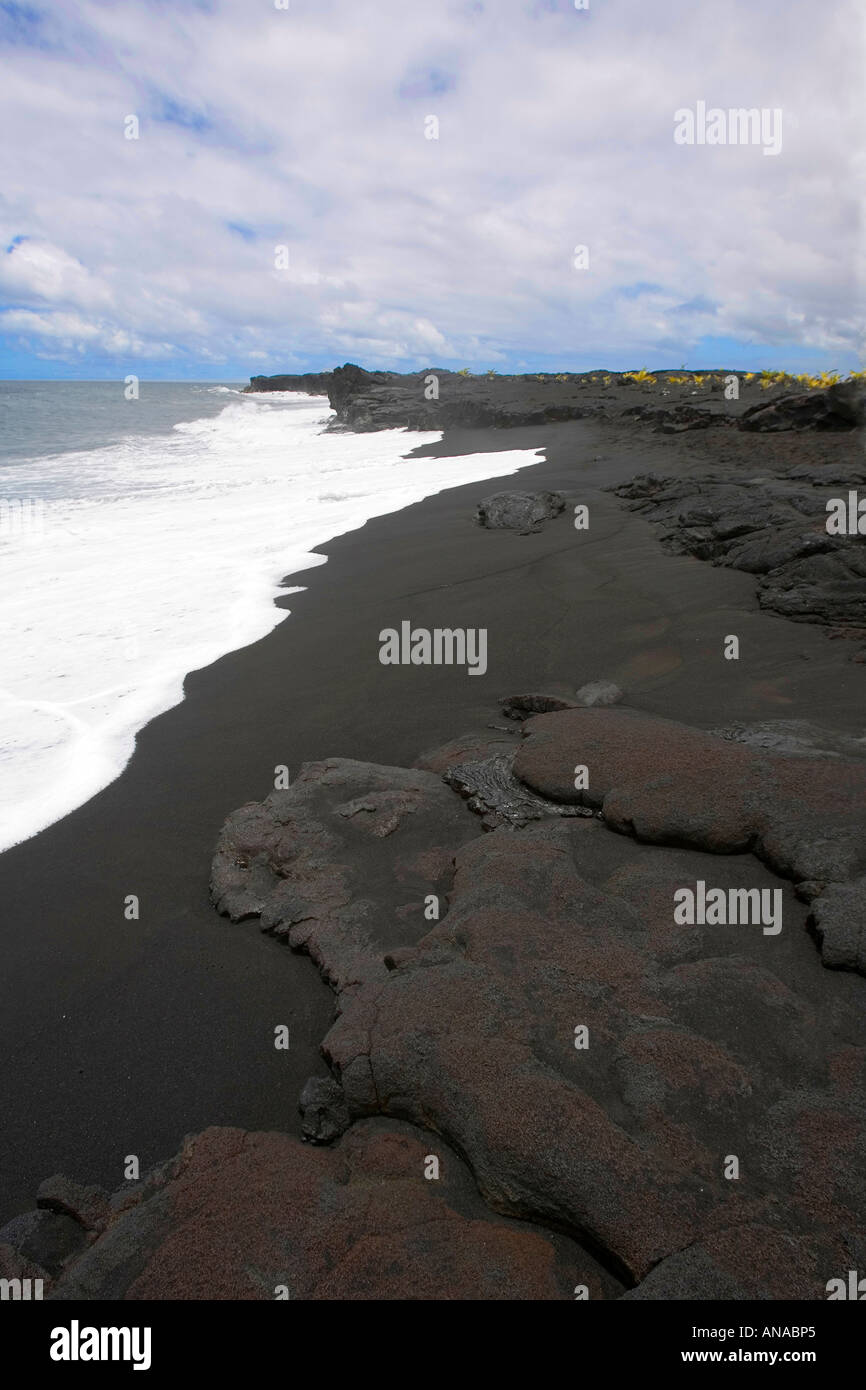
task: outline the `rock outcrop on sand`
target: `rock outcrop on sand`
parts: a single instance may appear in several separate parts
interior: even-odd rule
[[[778,873],[800,885],[802,895],[812,900],[816,921],[823,912],[822,952],[828,964],[839,966],[844,955],[850,968],[866,974],[866,923],[854,915],[853,926],[845,929],[845,948],[841,951],[832,938],[844,913],[830,913],[820,895],[852,894],[855,882],[866,870],[866,763],[862,760],[827,760],[770,754],[634,710],[571,710],[535,718],[525,728],[528,737],[517,752],[513,769],[518,778],[538,794],[556,801],[599,809],[608,827],[650,843],[686,845],[716,853],[734,854],[751,851]],[[591,769],[588,789],[575,789],[572,770],[577,763]]]
[[[572,1298],[579,1285],[593,1298],[618,1297],[623,1287],[572,1239],[537,1228],[495,1218],[480,1199],[463,1161],[440,1139],[395,1122],[374,1119],[358,1123],[331,1150],[314,1149],[287,1135],[215,1127],[187,1140],[179,1154],[139,1184],[114,1194],[109,1222],[98,1238],[85,1246],[53,1282],[48,1270],[2,1240],[16,1237],[15,1230],[0,1231],[0,1268],[30,1272],[6,1277],[43,1277],[48,1297],[57,1301],[130,1299],[309,1300],[423,1299],[542,1300]],[[438,1161],[438,1177],[426,1179],[430,1157]],[[35,1249],[44,1257],[47,1235]]]
[[[773,1297],[817,1297],[856,1233],[865,1173],[856,1151],[862,1132],[862,1051],[857,1042],[858,979],[821,971],[792,899],[787,909],[795,921],[781,950],[759,932],[674,928],[670,912],[674,885],[702,876],[715,883],[743,882],[744,865],[666,849],[644,854],[591,819],[495,831],[461,850],[448,915],[415,947],[393,956],[394,969],[383,987],[356,998],[329,1033],[324,1046],[356,1114],[384,1111],[442,1133],[465,1154],[492,1209],[567,1228],[631,1283],[640,1282],[659,1261],[724,1235],[742,1287]],[[822,1174],[813,1170],[825,1126],[846,1140]],[[743,1165],[740,1181],[727,1181],[723,1170],[730,1154]],[[838,1084],[826,1080],[846,1059],[855,1068]],[[751,865],[747,882],[764,882]]]
[[[866,424],[866,384],[860,379],[831,385],[825,391],[791,394],[766,405],[758,404],[745,411],[739,422],[739,428],[752,431],[781,431],[794,429],[843,430]]]
[[[775,754],[738,737],[723,738],[624,708],[582,707],[555,696],[513,696],[522,735],[467,734],[409,770],[333,759],[304,766],[294,785],[228,817],[213,861],[212,893],[219,910],[236,920],[248,917],[312,957],[335,991],[336,1018],[322,1044],[332,1077],[309,1082],[301,1099],[309,1145],[285,1136],[210,1129],[142,1184],[112,1197],[54,1179],[43,1192],[45,1228],[0,1231],[5,1268],[42,1267],[57,1298],[273,1298],[278,1285],[293,1298],[571,1298],[584,1287],[591,1298],[823,1299],[827,1282],[856,1263],[866,1182],[866,1055],[861,1028],[866,992],[862,905],[866,871],[866,760]],[[780,897],[779,930],[765,931],[757,919],[718,925],[674,914],[675,893],[697,882]],[[469,784],[485,767],[530,813],[510,816]]]
[[[670,553],[687,555],[758,575],[757,596],[761,606],[797,621],[823,624],[853,636],[866,635],[866,549],[861,535],[829,534],[827,502],[866,484],[863,468],[840,475],[829,471],[802,478],[798,469],[778,477],[744,477],[731,473],[676,477],[644,474],[611,489],[632,510],[637,510],[662,527],[661,545]]]
[[[417,879],[408,890],[403,821],[390,819],[391,881],[377,874],[378,906],[366,964],[333,896],[334,873],[361,851],[371,828],[344,813],[339,764],[306,768],[295,789],[296,806],[315,801],[316,819],[340,845],[330,859],[311,859],[301,837],[284,838],[286,801],[244,810],[227,823],[215,861],[215,898],[240,916],[259,900],[263,925],[279,925],[287,884],[306,904],[305,942],[330,980],[352,977],[338,993],[339,1016],[322,1045],[353,1116],[386,1115],[435,1133],[465,1156],[492,1211],[564,1229],[627,1284],[639,1284],[662,1260],[705,1273],[705,1292],[723,1287],[768,1297],[818,1297],[854,1240],[863,1192],[863,1052],[857,1019],[865,988],[855,974],[824,970],[806,927],[807,909],[786,889],[785,931],[770,937],[755,927],[675,926],[673,892],[689,880],[762,888],[774,880],[747,851],[753,848],[811,896],[827,964],[842,965],[832,928],[833,905],[863,870],[866,763],[779,757],[626,709],[565,709],[528,719],[513,765],[518,783],[555,810],[589,799],[606,820],[545,818],[471,837],[458,817],[454,878],[429,876],[440,897],[441,919],[430,923]],[[403,798],[405,781],[395,770],[356,767],[354,782]],[[241,855],[251,897],[238,881],[225,897],[225,863]],[[828,1131],[839,1136],[830,1171],[814,1168]],[[590,767],[590,793],[575,791],[572,771],[579,762]],[[723,1176],[730,1154],[744,1166],[739,1182]],[[275,875],[271,892],[261,899],[262,870]],[[330,813],[322,799],[323,781],[333,782]],[[502,739],[495,739],[490,758],[507,759]],[[574,1047],[579,1029],[587,1029],[588,1047]]]
[[[303,1117],[302,1131],[304,1139],[311,1143],[329,1144],[349,1127],[351,1120],[341,1086],[331,1077],[314,1076],[309,1079],[302,1090],[298,1107]]]
[[[463,797],[472,811],[481,816],[484,829],[493,829],[501,825],[521,828],[531,822],[554,816],[592,815],[586,808],[559,804],[533,794],[515,776],[513,770],[513,750],[474,761],[463,762],[448,767],[444,775],[447,784]]]
[[[565,498],[560,494],[547,491],[536,493],[509,491],[495,494],[482,500],[478,505],[476,519],[481,526],[490,529],[510,529],[526,534],[542,530],[544,522],[558,515],[565,509]]]
[[[331,985],[341,994],[386,977],[384,954],[388,947],[402,945],[425,931],[425,897],[448,894],[455,849],[479,832],[474,817],[434,773],[420,769],[390,768],[342,759],[306,764],[290,789],[273,792],[263,803],[241,807],[225,824],[212,866],[211,893],[217,908],[235,921],[258,915],[264,930],[309,953]]]

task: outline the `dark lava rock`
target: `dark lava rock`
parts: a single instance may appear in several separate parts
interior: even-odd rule
[[[666,848],[649,851],[589,820],[536,822],[520,832],[500,828],[460,849],[448,916],[412,948],[396,953],[388,979],[355,995],[324,1042],[355,1114],[383,1111],[440,1132],[465,1155],[491,1208],[569,1230],[631,1281],[643,1280],[659,1262],[700,1243],[709,1252],[713,1270],[699,1260],[686,1279],[693,1297],[742,1296],[824,1298],[825,1285],[844,1259],[842,1233],[853,1228],[866,1191],[865,1056],[859,1022],[866,986],[857,976],[821,971],[803,925],[805,910],[786,892],[787,929],[776,939],[753,929],[674,925],[671,908],[676,887],[700,877],[713,884],[773,884],[772,876],[753,860]],[[742,1164],[740,1181],[726,1181],[725,1162],[733,1152]],[[756,1259],[750,1232],[763,1227],[764,1254]],[[735,1252],[723,1259],[711,1244],[716,1238]],[[575,1034],[585,1028],[586,1047],[577,1048]]]
[[[852,381],[835,385],[825,390],[784,396],[766,405],[758,404],[746,410],[738,421],[739,428],[748,431],[768,431],[826,429],[830,430],[851,429],[864,421],[864,386],[862,382]]]
[[[669,434],[704,429],[714,426],[728,427],[734,424],[733,417],[720,408],[706,409],[687,404],[680,404],[664,407],[645,405],[634,406],[621,412],[624,417],[633,416],[653,424],[657,432]]]
[[[862,426],[866,423],[866,380],[860,378],[835,384],[828,389],[827,396],[831,408],[837,416],[853,425]]]
[[[724,1231],[663,1261],[635,1288],[623,1295],[623,1301],[648,1300],[662,1301],[699,1299],[717,1301],[787,1299],[814,1299],[824,1271],[832,1267],[835,1249],[828,1244],[808,1238],[798,1240],[767,1225],[755,1224]]]
[[[350,1117],[341,1086],[333,1077],[311,1077],[305,1084],[299,1099],[299,1110],[303,1117],[302,1130],[305,1139],[314,1144],[329,1144],[350,1126]]]
[[[761,605],[795,621],[825,624],[858,630],[866,627],[866,546],[852,536],[848,544],[829,553],[815,554],[799,558],[770,572],[759,582],[758,597]]]
[[[812,909],[812,922],[820,943],[822,959],[829,968],[857,971],[866,975],[866,874],[850,883],[830,885],[822,894],[814,899]]]
[[[37,1191],[37,1206],[44,1209],[70,1217],[88,1232],[100,1230],[106,1222],[109,1212],[109,1195],[102,1188],[95,1186],[82,1186],[61,1175],[56,1175],[42,1182]]]
[[[501,754],[509,756],[514,752],[517,731],[503,727],[503,732],[497,736],[488,732],[468,733],[445,744],[424,751],[414,763],[415,767],[442,774],[450,767],[465,762],[482,761]]]
[[[545,491],[534,493],[514,491],[498,493],[482,500],[477,507],[476,520],[483,527],[490,529],[511,529],[526,534],[543,530],[543,522],[554,517],[564,510],[566,500],[561,494]]]
[[[575,707],[577,701],[558,696],[539,693],[522,694],[503,698],[500,703],[501,710],[504,716],[515,721],[522,721],[537,714]]]
[[[746,744],[752,748],[794,756],[834,758],[840,756],[866,758],[866,738],[845,734],[808,721],[787,719],[746,723],[739,720],[710,732],[717,736]]]
[[[327,396],[332,383],[332,372],[293,375],[257,376],[251,377],[249,386],[244,388],[244,393],[278,392],[282,391],[295,392],[319,396]]]
[[[353,363],[333,371],[329,394],[337,426],[361,432],[392,428],[410,428],[416,430],[441,430],[453,428],[505,428],[581,418],[598,410],[598,401],[589,397],[582,378],[568,376],[563,382],[526,377],[470,376],[437,368],[411,373],[367,372]],[[429,397],[430,382],[435,378],[436,398]]]
[[[313,1148],[287,1135],[215,1128],[187,1139],[168,1176],[135,1205],[122,1211],[94,1244],[63,1275],[49,1296],[54,1300],[428,1300],[573,1300],[576,1285],[585,1285],[592,1299],[617,1298],[624,1288],[568,1237],[493,1216],[480,1200],[465,1165],[441,1138],[395,1123],[372,1120],[357,1124],[330,1149]],[[427,1179],[431,1157],[438,1160],[438,1177]]]
[[[10,1245],[0,1242],[0,1280],[22,1280],[21,1301],[34,1301],[45,1295],[52,1285],[52,1278],[49,1271]],[[38,1284],[33,1281],[41,1281],[41,1292]],[[10,1297],[14,1298],[14,1294],[10,1290]],[[32,1281],[24,1285],[23,1281]]]
[[[813,913],[825,892],[864,872],[865,764],[776,757],[633,711],[580,708],[539,715],[528,722],[514,768],[541,817],[466,839],[463,821],[447,820],[428,780],[409,785],[398,770],[338,762],[312,765],[288,805],[272,798],[229,819],[215,861],[214,879],[258,869],[274,875],[273,895],[227,882],[223,901],[271,920],[282,911],[281,887],[304,900],[300,940],[337,990],[339,1015],[322,1045],[354,1118],[380,1114],[421,1126],[464,1155],[491,1209],[567,1231],[628,1283],[642,1280],[662,1261],[699,1244],[711,1257],[693,1266],[694,1297],[742,1287],[766,1297],[818,1297],[844,1257],[842,1238],[864,1198],[866,1052],[859,1041],[864,984],[855,973],[823,971],[805,928],[807,909],[785,888],[785,930],[776,937],[756,928],[674,923],[674,892],[689,881],[759,889],[778,882],[745,851],[754,847],[781,871],[814,881]],[[423,926],[418,909],[387,924],[402,896],[407,848],[398,838],[415,815],[434,817],[437,861],[455,859],[446,915]],[[749,1270],[722,1260],[711,1241],[766,1227],[765,1248],[790,1252],[787,1268],[768,1259]],[[574,767],[588,765],[592,800],[607,818],[558,818],[544,802],[575,808]],[[360,871],[347,905],[345,876],[378,826],[385,859]],[[455,780],[480,798],[504,768],[458,769]],[[727,1182],[723,1167],[733,1148],[743,1163],[743,1182]],[[437,881],[433,863],[414,885],[419,904]],[[352,901],[364,890],[374,907],[368,916],[353,916]],[[609,829],[651,842],[651,850]]]
[[[756,852],[782,876],[832,885],[848,884],[866,870],[866,764],[861,760],[835,759],[831,762],[794,756],[776,756],[669,721],[627,710],[585,709],[538,716],[524,726],[525,739],[514,759],[514,774],[540,796],[600,809],[609,826],[654,844],[688,844],[717,853]],[[572,769],[584,764],[589,770],[589,790],[575,790]],[[840,953],[855,962],[845,968],[862,969],[857,951]],[[826,964],[841,965],[843,960],[825,954]]]
[[[726,476],[663,477],[647,473],[610,489],[630,506],[663,526],[662,545],[669,553],[684,554],[761,576],[756,593],[761,606],[795,620],[858,630],[866,625],[866,560],[861,537],[828,535],[826,528],[828,489],[835,485],[817,475],[804,483],[794,476],[756,480]],[[848,480],[853,488],[860,479],[852,475]]]
[[[351,424],[353,414],[358,418],[364,407],[363,400],[368,397],[373,398],[371,394],[377,387],[385,387],[395,380],[396,374],[384,372],[371,373],[354,364],[348,364],[337,369],[331,374],[328,391],[331,406],[340,421],[345,424]]]
[[[579,707],[617,704],[624,698],[623,691],[614,683],[603,679],[586,683],[579,688],[573,698],[537,693],[505,697],[500,704],[503,715],[515,721],[523,721],[538,714]]]
[[[486,830],[502,825],[521,827],[532,821],[554,816],[592,815],[591,811],[579,806],[567,806],[533,795],[513,774],[514,749],[481,761],[466,762],[448,768],[443,774],[445,782],[463,797],[472,811],[481,816]]]
[[[426,931],[425,900],[430,894],[445,899],[451,883],[454,849],[479,831],[477,821],[436,775],[428,771],[385,767],[342,759],[304,764],[293,786],[239,809],[224,824],[212,864],[211,893],[216,907],[234,920],[259,915],[262,929],[311,954],[335,989],[358,988],[361,982],[386,975],[384,949]]]
[[[539,425],[590,417],[641,421],[666,434],[733,425],[745,418],[744,428],[764,431],[850,428],[863,418],[863,386],[857,381],[791,398],[790,382],[775,382],[768,391],[752,374],[739,374],[723,368],[702,374],[654,372],[639,380],[631,373],[605,371],[546,373],[523,375],[460,372],[434,367],[408,373],[366,370],[351,362],[331,372],[251,378],[247,392],[286,390],[328,395],[336,417],[331,427],[362,432],[384,429],[442,430],[456,428],[503,428]],[[721,399],[724,383],[737,375],[739,384],[737,400]],[[803,401],[802,405],[779,404],[793,400]]]
[[[70,1258],[84,1247],[87,1241],[86,1233],[80,1223],[71,1217],[45,1209],[38,1209],[16,1216],[0,1230],[0,1245],[8,1246],[55,1278]]]

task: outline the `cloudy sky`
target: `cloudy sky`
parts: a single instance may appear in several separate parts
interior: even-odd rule
[[[0,377],[239,379],[258,372],[310,370],[347,361],[405,369],[434,365],[503,370],[648,366],[857,367],[862,344],[858,298],[864,134],[861,115],[863,27],[855,0],[702,0],[587,0],[412,0],[37,0],[0,4]],[[756,144],[678,144],[674,112],[709,107],[781,111],[781,152]]]

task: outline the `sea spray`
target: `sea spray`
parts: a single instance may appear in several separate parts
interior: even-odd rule
[[[132,753],[136,734],[151,718],[182,701],[184,676],[264,636],[289,615],[273,601],[289,592],[279,581],[325,562],[313,547],[447,488],[514,472],[539,460],[538,450],[512,450],[449,458],[406,456],[442,438],[438,432],[325,433],[331,413],[325,398],[285,395],[234,397],[217,416],[184,422],[159,437],[134,435],[108,447],[9,462],[0,471],[0,491],[9,498],[40,498],[38,542],[17,522],[0,537],[0,591],[3,595],[4,633],[0,702],[0,850],[29,837],[85,802],[119,775]],[[144,382],[141,401],[129,404],[131,429],[148,389]]]

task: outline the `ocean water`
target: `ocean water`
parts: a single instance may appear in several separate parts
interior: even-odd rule
[[[149,720],[183,700],[184,675],[262,637],[291,616],[273,600],[299,589],[281,587],[281,579],[325,562],[312,547],[451,486],[511,473],[538,461],[538,450],[519,450],[431,459],[406,459],[407,452],[442,436],[396,430],[364,435],[324,433],[332,414],[325,398],[285,394],[243,396],[238,384],[141,383],[139,400],[128,401],[117,383],[0,382],[0,596],[3,636],[0,659],[0,850],[26,839],[79,806],[119,775],[133,752],[136,734]]]

